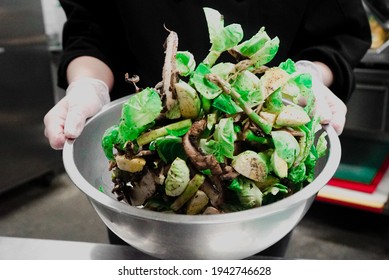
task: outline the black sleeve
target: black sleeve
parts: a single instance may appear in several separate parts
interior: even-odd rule
[[[107,4],[107,1],[81,0],[59,0],[64,10],[67,17],[63,30],[63,50],[58,71],[58,87],[66,88],[68,84],[66,77],[66,70],[70,62],[75,58],[81,56],[90,56],[98,58],[109,66],[113,72],[115,77],[115,86],[117,80],[124,81],[125,65],[128,60],[126,57],[117,57],[126,55],[127,44],[126,44],[124,31],[119,29],[123,27],[119,22],[119,14],[114,2]]]
[[[330,89],[340,98],[344,101],[347,101],[355,86],[353,68],[359,63],[371,44],[371,33],[366,13],[360,0],[314,0],[308,1],[309,5],[305,15],[305,19],[292,49],[292,55],[295,60],[299,60],[304,59],[314,61],[320,61],[328,65],[331,69],[334,75],[334,82]]]

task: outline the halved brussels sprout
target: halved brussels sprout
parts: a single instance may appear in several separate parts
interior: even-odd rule
[[[299,106],[295,105],[286,105],[288,106],[284,106],[280,113],[279,113],[275,123],[279,126],[286,126],[295,127],[303,125],[309,122],[310,118],[303,108]]]
[[[267,70],[260,80],[261,82],[261,90],[265,98],[269,97],[268,96],[286,83],[290,77],[288,73],[280,68],[279,68],[274,67]]]
[[[197,190],[196,194],[192,197],[188,203],[186,211],[186,214],[191,215],[200,214],[207,205],[209,201],[209,199],[205,193],[206,192],[200,191],[202,190]]]
[[[271,134],[275,148],[275,152],[279,155],[278,156],[286,161],[288,165],[288,167],[291,167],[295,160],[295,159],[300,152],[300,147],[298,142],[295,137],[288,132],[286,131],[278,130],[280,131],[272,131]]]
[[[280,157],[276,151],[274,151],[271,157],[271,164],[274,172],[278,177],[282,178],[286,178],[288,175],[288,165],[286,161],[282,158]]]
[[[115,159],[118,167],[121,170],[129,172],[134,173],[142,171],[146,163],[146,160],[143,158],[135,158],[129,159],[124,156],[126,155],[116,155]]]
[[[178,196],[182,193],[183,193],[188,184],[190,180],[190,173],[189,169],[186,164],[185,161],[177,157],[172,163],[167,175],[165,182],[165,193],[169,196]]]
[[[187,118],[191,118],[191,119],[195,118],[199,115],[201,108],[201,101],[195,89],[185,82],[181,80],[179,82],[174,85],[176,92],[179,105],[179,109],[182,117]]]
[[[266,177],[269,171],[266,160],[264,155],[250,150],[248,150],[241,153],[235,157],[231,164],[231,165],[237,172],[246,177],[254,181],[259,181],[257,182],[263,181]]]

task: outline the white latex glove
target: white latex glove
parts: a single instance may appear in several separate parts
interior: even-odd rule
[[[57,149],[62,149],[66,140],[77,138],[81,133],[85,125],[86,120],[96,114],[105,105],[110,102],[109,90],[107,85],[101,80],[90,78],[80,78],[69,85],[66,91],[66,96],[57,103],[44,117],[45,131],[45,135],[48,139],[52,148]]]
[[[314,63],[306,60],[302,60],[295,63],[297,71],[301,73],[310,73],[312,77],[312,86],[315,97],[316,98],[315,107],[316,112],[319,114],[321,123],[324,124],[330,124],[334,128],[339,136],[342,132],[345,126],[346,118],[347,108],[343,101],[336,96],[324,83],[322,73]]]

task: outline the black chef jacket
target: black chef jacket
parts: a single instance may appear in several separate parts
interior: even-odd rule
[[[353,67],[357,64],[370,46],[371,40],[370,31],[366,15],[360,0],[213,0],[209,1],[191,0],[144,0],[140,1],[120,0],[99,1],[91,0],[60,0],[68,18],[63,31],[63,55],[60,63],[58,82],[60,87],[67,88],[66,69],[70,61],[76,57],[85,55],[99,58],[111,67],[115,77],[115,86],[111,95],[113,99],[130,93],[134,89],[123,81],[125,73],[140,75],[139,87],[154,86],[160,81],[164,56],[163,44],[168,34],[167,29],[177,32],[179,37],[179,50],[193,53],[198,64],[204,59],[210,48],[209,35],[202,7],[214,8],[224,15],[225,25],[232,23],[240,23],[245,33],[244,39],[250,39],[263,25],[271,38],[278,36],[280,40],[279,52],[269,65],[276,65],[290,57],[296,61],[302,59],[322,61],[332,69],[335,81],[330,90],[346,101],[354,86]]]

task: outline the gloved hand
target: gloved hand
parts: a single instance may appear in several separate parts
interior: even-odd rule
[[[44,117],[45,131],[45,135],[48,139],[52,148],[57,149],[62,149],[66,140],[77,138],[81,133],[85,125],[86,120],[94,115],[101,110],[103,106],[110,102],[109,89],[105,82],[92,78],[80,78],[69,85],[66,91],[65,97],[58,102]]]
[[[316,112],[319,114],[321,123],[324,124],[330,124],[334,128],[339,136],[342,132],[345,126],[346,118],[347,108],[343,101],[336,96],[324,83],[324,79],[322,73],[318,67],[315,63],[308,61],[304,60],[300,60],[295,63],[297,71],[303,73],[310,73],[312,77],[312,88],[316,98],[315,107]]]

